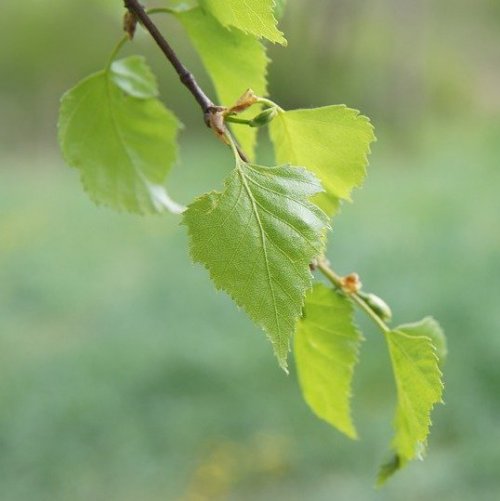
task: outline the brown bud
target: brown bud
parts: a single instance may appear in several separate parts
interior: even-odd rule
[[[238,99],[236,103],[227,110],[227,114],[236,114],[240,113],[244,111],[257,102],[257,97],[252,89],[247,89],[243,95]]]
[[[213,106],[215,107],[210,108],[206,116],[206,122],[209,127],[216,135],[220,140],[226,144],[229,144],[227,136],[227,130],[224,121],[224,117],[226,112],[226,108],[217,106]]]
[[[131,41],[134,37],[136,30],[137,24],[137,20],[136,16],[132,12],[128,11],[124,14],[123,25],[123,29],[128,36]]]
[[[362,288],[362,284],[359,275],[356,273],[351,273],[341,279],[342,289],[349,294],[353,294],[358,292]]]

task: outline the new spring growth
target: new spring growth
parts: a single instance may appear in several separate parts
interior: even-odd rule
[[[261,127],[271,122],[277,115],[278,111],[276,107],[271,107],[273,108],[268,108],[263,111],[258,115],[251,120],[250,120],[248,125],[251,127]]]
[[[224,117],[227,122],[237,123],[256,128],[264,126],[270,123],[278,114],[278,106],[272,106],[268,107],[252,119],[246,119],[238,118],[235,116],[245,111],[255,104],[262,102],[262,98],[257,97],[252,89],[248,89],[237,101],[234,105],[228,108],[224,112]]]
[[[361,291],[358,291],[358,295],[363,299],[370,308],[379,318],[385,322],[389,322],[392,318],[392,312],[390,308],[386,302],[382,299],[376,295],[372,293],[365,293]]]

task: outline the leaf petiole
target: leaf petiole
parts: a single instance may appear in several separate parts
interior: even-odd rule
[[[333,270],[331,268],[324,259],[320,259],[317,264],[317,269],[338,289],[344,292],[349,299],[353,302],[367,314],[381,330],[384,334],[390,332],[391,330],[387,325],[370,307],[362,297],[356,292],[349,293],[345,291],[341,277]]]
[[[237,118],[239,117],[228,115],[225,116],[225,121],[227,122],[252,126],[252,120]]]
[[[173,9],[168,7],[154,7],[156,8],[151,8],[146,10],[146,14],[148,15],[161,14],[176,14],[176,10]]]
[[[112,64],[115,60],[123,47],[130,39],[129,39],[128,35],[124,35],[119,41],[113,49],[109,58],[108,62],[106,66],[105,71],[108,72]]]
[[[275,108],[280,112],[283,112],[286,111],[277,104],[271,100],[267,98],[262,97],[258,97],[256,102],[268,106],[266,107]]]

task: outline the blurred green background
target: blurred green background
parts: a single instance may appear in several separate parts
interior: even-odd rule
[[[173,216],[144,219],[93,207],[82,191],[76,173],[63,165],[55,139],[59,96],[79,79],[103,66],[121,30],[121,1],[54,2],[2,0],[0,23],[0,373],[0,499],[4,501],[225,499],[244,500],[500,500],[500,311],[499,306],[500,260],[499,202],[500,174],[500,3],[496,0],[301,0],[289,0],[289,8],[281,24],[289,39],[289,48],[272,47],[271,89],[274,99],[284,106],[315,106],[343,102],[372,117],[378,131],[368,182],[336,220],[329,255],[339,272],[359,271],[366,287],[384,297],[395,310],[395,322],[412,321],[432,313],[448,332],[450,353],[445,371],[447,404],[436,409],[428,459],[412,464],[379,492],[373,488],[376,469],[388,452],[395,398],[386,349],[377,330],[360,318],[366,337],[355,381],[354,415],[362,440],[353,443],[314,417],[301,399],[294,373],[288,378],[278,368],[265,337],[222,293],[215,293],[203,268],[189,264],[186,231]],[[161,79],[163,97],[184,122],[182,159],[169,179],[170,192],[183,202],[219,184],[231,167],[230,155],[202,127],[198,110],[150,40],[142,33],[127,51],[145,53]],[[207,80],[181,29],[168,18],[160,25],[205,86]],[[270,157],[264,140],[261,158]]]

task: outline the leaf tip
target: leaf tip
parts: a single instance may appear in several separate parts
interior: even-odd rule
[[[393,454],[389,460],[382,464],[378,473],[375,486],[378,489],[384,486],[389,479],[403,466],[400,456],[397,454]]]

